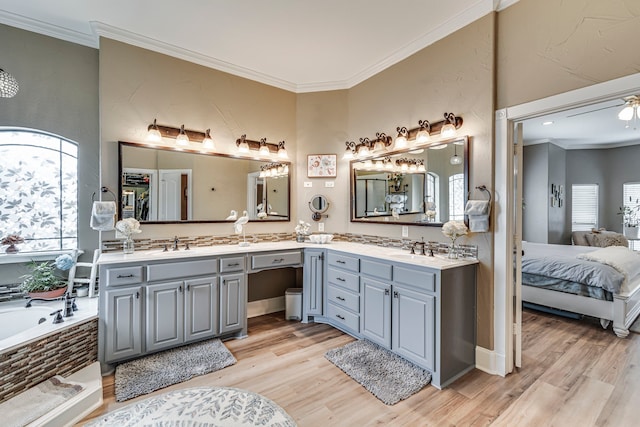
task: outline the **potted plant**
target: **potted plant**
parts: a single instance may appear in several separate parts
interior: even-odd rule
[[[68,281],[56,274],[56,270],[68,270],[73,266],[74,262],[73,258],[67,254],[58,256],[55,261],[38,263],[33,260],[29,265],[30,274],[23,276],[24,279],[20,286],[21,290],[29,294],[30,298],[56,298],[62,296],[66,290]]]
[[[623,219],[623,233],[625,237],[633,239],[638,239],[640,234],[640,230],[638,216],[638,211],[640,208],[640,201],[636,200],[636,205],[626,205],[619,207],[618,215],[622,215]],[[631,196],[628,201],[632,202]]]

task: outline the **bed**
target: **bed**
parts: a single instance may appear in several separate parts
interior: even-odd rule
[[[568,245],[555,245],[523,242],[522,273],[522,301],[568,312],[599,318],[604,329],[613,321],[613,330],[618,337],[626,337],[629,333],[629,328],[640,313],[640,254],[622,246],[599,247]]]

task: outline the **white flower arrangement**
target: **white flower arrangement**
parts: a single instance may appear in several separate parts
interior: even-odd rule
[[[442,233],[449,238],[454,242],[459,236],[466,235],[469,231],[467,227],[463,221],[457,221],[449,221],[443,225],[442,229]]]
[[[298,224],[295,228],[295,232],[298,234],[302,234],[305,235],[309,234],[310,228],[310,224],[300,220]]]
[[[127,218],[117,222],[115,225],[116,234],[116,238],[122,238],[129,239],[134,234],[141,233],[139,221],[133,218]]]

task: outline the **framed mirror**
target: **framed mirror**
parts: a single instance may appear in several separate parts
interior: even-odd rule
[[[268,165],[273,165],[272,161],[255,160],[214,153],[207,153],[186,149],[177,150],[170,147],[149,146],[145,144],[125,142],[119,142],[119,219],[133,217],[143,223],[180,223],[187,222],[200,223],[233,221],[233,211],[239,218],[246,209],[251,221],[290,221],[290,178],[287,172],[266,176],[260,171]],[[290,162],[280,162],[284,166],[289,170]]]
[[[416,149],[412,148],[396,151],[388,151],[364,160],[357,159],[350,162],[351,180],[351,222],[358,222],[413,225],[440,226],[448,220],[464,220],[464,209],[469,193],[468,137],[465,136]]]

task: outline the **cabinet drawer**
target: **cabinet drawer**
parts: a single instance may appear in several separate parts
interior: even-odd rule
[[[143,276],[142,266],[130,266],[132,267],[111,268],[107,270],[106,276],[106,286],[110,287],[126,285],[140,283],[143,281]]]
[[[220,272],[223,273],[229,272],[244,271],[245,267],[245,256],[240,256],[238,257],[234,257],[224,258],[220,259]]]
[[[435,285],[436,275],[435,273],[423,270],[410,269],[396,266],[394,269],[394,282],[408,285],[433,292],[435,291]]]
[[[358,275],[346,272],[345,271],[330,267],[328,267],[327,272],[327,278],[329,283],[339,286],[357,293],[359,293],[359,279]]]
[[[327,295],[328,301],[335,304],[352,311],[358,313],[360,312],[360,298],[358,294],[355,294],[335,285],[329,284],[327,290]]]
[[[157,264],[147,265],[147,281],[153,281],[173,279],[180,279],[186,277],[190,277],[215,274],[217,271],[217,264],[215,259],[202,260]]]
[[[251,255],[251,268],[254,269],[276,268],[284,266],[296,266],[302,264],[302,256],[301,251],[293,251],[289,252],[283,252],[267,254]]]
[[[368,260],[361,260],[361,270],[362,274],[364,274],[386,280],[391,280],[392,276],[392,266],[389,264],[385,264],[379,261],[376,262]]]
[[[330,302],[328,305],[328,317],[338,324],[342,324],[354,332],[359,333],[359,329],[360,323],[359,315],[354,314]]]
[[[332,252],[329,252],[328,257],[328,264],[352,271],[356,272],[360,272],[359,265],[359,259],[357,258],[339,254],[336,254]]]

